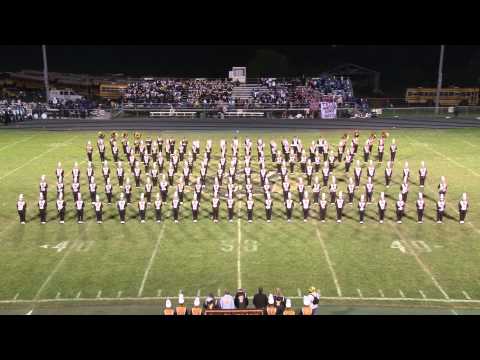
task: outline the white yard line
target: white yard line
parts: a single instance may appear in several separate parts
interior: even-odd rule
[[[298,287],[297,290],[298,297],[301,297],[302,295],[301,291]]]
[[[44,281],[39,289],[36,294],[33,300],[36,301],[39,297],[42,292],[49,283],[53,277],[58,271],[72,251],[75,249],[76,244],[80,238],[80,237],[76,238],[66,251],[61,259],[54,268],[45,281]],[[89,226],[91,222],[90,221],[85,229],[85,233],[87,231]]]
[[[458,313],[453,309],[451,309],[451,311],[454,315],[458,315]]]
[[[162,289],[159,289],[157,292],[157,297],[161,297],[162,291]]]
[[[468,141],[464,140],[462,140],[463,142],[473,147],[478,147],[478,145],[476,145]]]
[[[242,288],[241,273],[241,221],[239,217],[237,224],[238,222],[238,230],[237,257],[237,288],[240,289]]]
[[[11,143],[4,146],[0,148],[0,151],[2,151],[6,149],[11,146],[16,145],[23,142],[27,141],[39,135],[35,135],[33,136],[32,136],[28,138]]]
[[[421,302],[426,303],[430,302],[441,303],[453,303],[480,304],[480,300],[473,299],[471,300],[466,299],[424,298],[405,298],[399,297],[395,298],[379,297],[322,297],[323,300],[354,301],[363,301],[367,302],[372,301],[393,302],[391,301],[408,302]],[[71,298],[47,299],[29,300],[0,300],[0,304],[34,303],[77,302],[94,302],[117,301],[148,301],[172,299],[178,299],[178,297],[125,297],[117,298],[113,297],[113,298]],[[303,299],[303,296],[294,296],[290,297],[287,297],[293,300],[298,300]],[[192,296],[183,296],[187,300],[193,300],[196,298]]]
[[[144,288],[145,284],[154,261],[154,259],[158,251],[159,246],[161,241],[163,237],[165,226],[165,221],[163,224],[159,235],[150,259],[144,274],[140,288],[137,296],[141,298]]]
[[[321,245],[331,274],[337,291],[338,296],[340,297],[342,296],[342,292],[334,269],[333,268],[330,258],[323,239],[317,225],[316,230],[316,232],[318,240],[319,240]]]
[[[462,291],[462,292],[466,299],[471,300],[471,298],[467,292],[466,291]]]
[[[68,140],[45,151],[41,153],[35,157],[26,162],[20,166],[5,174],[4,176],[0,177],[0,181],[4,179],[19,170],[23,168],[34,161],[52,151],[53,151],[66,144],[77,137],[79,136],[77,135]]]
[[[448,295],[440,285],[430,270],[420,258],[413,248],[414,247],[411,247],[409,243],[402,234],[397,227],[388,222],[391,227],[392,227],[399,237],[405,248],[407,248],[414,257],[417,262],[422,269],[430,278],[434,284],[435,286],[442,294],[447,300],[450,299]]]

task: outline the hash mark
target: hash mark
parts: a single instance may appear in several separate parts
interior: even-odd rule
[[[467,300],[471,300],[471,298],[466,291],[462,291],[463,294]]]
[[[402,298],[405,298],[405,296],[402,290],[399,289],[399,293]]]
[[[157,297],[161,297],[162,289],[159,289],[157,292]]]
[[[102,293],[101,289],[97,294],[96,298],[100,298]]]
[[[122,291],[118,291],[117,296],[117,298],[120,298],[122,294]]]
[[[360,290],[361,289],[357,289],[357,291],[359,295],[360,298],[363,298],[363,296]]]
[[[19,293],[18,293],[14,296],[13,300],[17,300],[17,299],[19,295]]]
[[[382,290],[380,288],[379,291],[380,295],[383,299],[385,296]]]
[[[419,292],[423,298],[424,299],[426,299],[426,296],[422,290],[419,290]]]
[[[80,298],[81,294],[81,292],[80,290],[77,294],[76,298],[78,298],[76,299]]]
[[[59,299],[61,294],[59,291],[56,296],[56,299]]]

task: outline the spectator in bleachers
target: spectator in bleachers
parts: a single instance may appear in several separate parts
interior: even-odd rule
[[[245,309],[248,307],[249,303],[248,297],[247,296],[245,290],[239,288],[235,296],[234,303],[236,308],[239,309]]]
[[[223,298],[222,296],[219,302],[220,308],[220,309],[224,310],[228,310],[235,309],[234,299],[227,289],[225,292]]]
[[[205,300],[204,307],[207,310],[212,310],[218,308],[217,306],[217,302],[215,298],[211,292],[206,298]]]

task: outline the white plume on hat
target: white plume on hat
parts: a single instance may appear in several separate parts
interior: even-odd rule
[[[180,304],[184,304],[184,296],[183,294],[179,294],[178,303]]]
[[[268,299],[268,303],[269,305],[273,305],[274,303],[274,298],[272,294],[269,294]]]
[[[291,300],[290,299],[286,299],[286,308],[291,308]]]
[[[194,300],[194,306],[196,307],[200,306],[200,301],[199,297],[196,297]]]
[[[167,298],[166,303],[166,308],[171,308],[172,306],[172,304],[169,298],[168,300]]]
[[[304,296],[303,301],[304,306],[309,306],[310,304],[310,300],[308,296]]]

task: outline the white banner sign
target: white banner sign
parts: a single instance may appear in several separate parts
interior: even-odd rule
[[[326,119],[334,119],[336,118],[337,110],[337,106],[336,102],[322,102],[320,103],[321,113],[321,118]]]

